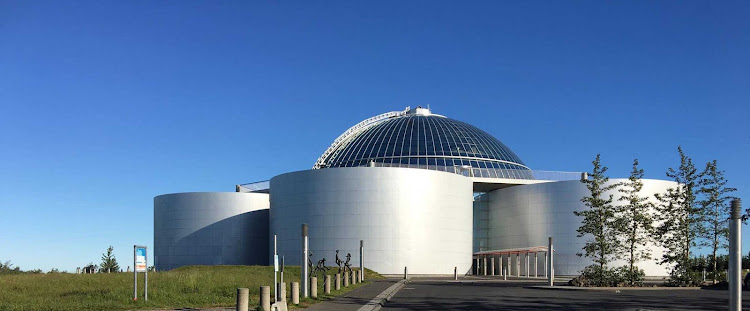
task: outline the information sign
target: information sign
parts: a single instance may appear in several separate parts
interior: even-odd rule
[[[144,247],[136,247],[135,262],[135,272],[147,272],[146,250],[146,248]]]

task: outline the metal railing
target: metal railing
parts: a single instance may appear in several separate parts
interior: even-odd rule
[[[580,180],[582,172],[547,171],[535,170],[494,169],[480,168],[471,168],[459,166],[447,166],[425,165],[410,164],[390,163],[380,163],[374,162],[373,167],[391,167],[412,168],[443,171],[463,175],[468,177],[489,178],[523,179],[559,181],[572,180]],[[270,180],[264,180],[255,182],[236,185],[236,192],[250,193],[254,192],[267,193],[270,191]]]
[[[265,193],[269,192],[270,188],[270,180],[266,180],[264,181],[260,181],[249,183],[244,184],[240,184],[236,186],[236,192],[248,193],[257,192]]]

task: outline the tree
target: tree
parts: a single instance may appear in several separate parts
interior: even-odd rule
[[[13,274],[18,274],[23,273],[18,266],[14,267],[13,268],[13,264],[9,261],[5,261],[5,262],[0,261],[0,275]]]
[[[729,231],[726,220],[730,217],[730,208],[728,203],[733,198],[727,194],[737,190],[734,188],[726,187],[727,181],[724,175],[724,171],[718,170],[716,160],[707,162],[704,172],[702,174],[701,187],[698,192],[703,194],[703,200],[698,201],[704,216],[704,221],[700,224],[703,241],[702,246],[709,246],[712,250],[712,257],[713,261],[712,272],[714,285],[716,283],[717,275],[717,252],[721,247],[726,249]]]
[[[108,273],[112,272],[116,272],[120,270],[120,268],[113,254],[113,247],[109,246],[106,253],[102,255],[102,260],[99,271]]]
[[[664,253],[660,264],[672,264],[671,279],[674,283],[684,284],[695,282],[695,277],[691,275],[690,252],[692,246],[697,246],[696,237],[701,236],[700,227],[703,217],[701,210],[695,206],[696,198],[700,177],[691,159],[684,154],[682,148],[678,146],[678,150],[680,157],[680,165],[678,169],[669,168],[665,174],[678,184],[676,188],[669,188],[665,193],[655,195],[660,202],[657,207],[660,223],[655,233],[660,237],[661,243],[668,251]]]
[[[593,170],[589,178],[583,180],[590,194],[581,199],[587,209],[574,212],[576,216],[583,217],[582,224],[577,230],[578,237],[591,236],[586,242],[583,248],[585,254],[578,253],[577,255],[591,258],[598,266],[597,278],[596,283],[601,286],[608,282],[606,276],[607,264],[619,257],[617,251],[620,246],[620,240],[614,223],[616,210],[612,203],[614,195],[605,193],[616,188],[618,184],[608,184],[609,179],[605,174],[608,168],[601,165],[600,154],[597,155],[593,163]]]
[[[644,171],[638,167],[638,159],[634,159],[633,163],[633,167],[628,181],[622,184],[619,190],[623,195],[617,200],[626,202],[617,207],[616,221],[614,223],[615,227],[623,241],[621,250],[625,255],[628,261],[627,279],[631,286],[642,280],[636,276],[640,275],[635,264],[642,260],[647,260],[651,258],[649,249],[645,248],[648,243],[653,240],[652,235],[653,230],[650,212],[652,206],[647,197],[640,196],[640,192],[643,187],[642,179],[644,175]]]

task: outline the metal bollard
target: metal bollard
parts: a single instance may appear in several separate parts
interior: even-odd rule
[[[507,274],[508,274],[505,267],[503,267],[503,280],[507,280]]]
[[[340,273],[336,273],[335,278],[335,290],[340,290],[341,286],[341,275]]]
[[[458,280],[457,273],[457,267],[454,267],[454,280]]]
[[[549,253],[547,265],[549,266],[548,282],[548,286],[554,286],[554,251],[553,238],[549,236],[548,241],[548,255]]]
[[[345,271],[344,274],[343,286],[346,287],[350,286],[349,285],[349,272],[347,271]]]
[[[408,267],[405,267],[404,272],[404,279],[408,279]]]
[[[279,286],[280,286],[279,297],[280,297],[280,301],[284,301],[285,302],[287,301],[286,288],[286,282],[281,282]]]
[[[311,277],[310,280],[310,287],[311,297],[314,299],[318,298],[317,297],[317,290],[318,288],[317,277]]]
[[[259,303],[261,310],[266,311],[270,311],[270,302],[271,298],[270,291],[270,286],[261,286],[260,289],[260,299]]]
[[[741,246],[741,221],[742,217],[741,210],[741,203],[740,199],[736,198],[731,201],[731,215],[728,226],[729,228],[729,268],[727,274],[727,279],[729,283],[729,311],[735,311],[742,310],[742,276],[741,265],[742,261]]]
[[[236,307],[236,311],[248,311],[249,292],[249,288],[237,288]]]
[[[293,282],[291,283],[292,299],[292,303],[296,305],[300,304],[299,303],[299,282]]]
[[[329,275],[325,275],[324,280],[324,294],[329,295],[331,294],[331,276]]]

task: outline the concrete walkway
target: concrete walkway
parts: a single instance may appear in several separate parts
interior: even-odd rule
[[[335,298],[331,300],[315,304],[303,310],[317,311],[321,311],[325,310],[330,311],[356,311],[358,310],[384,291],[400,280],[398,279],[386,279],[382,280],[375,280],[371,283],[356,289],[341,296]]]

